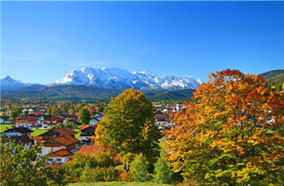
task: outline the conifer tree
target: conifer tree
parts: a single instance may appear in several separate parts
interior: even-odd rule
[[[85,164],[85,165],[84,169],[80,178],[80,181],[85,182],[90,182],[94,179],[92,179],[91,163],[90,159],[88,159]]]
[[[148,169],[147,168],[147,161],[143,154],[140,154],[135,157],[135,159],[131,162],[130,169],[131,173],[134,180],[134,181],[139,182],[143,182],[147,180]]]

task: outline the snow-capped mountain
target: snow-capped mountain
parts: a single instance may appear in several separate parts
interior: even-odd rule
[[[85,67],[80,70],[73,70],[69,73],[63,78],[56,81],[56,85],[87,85],[94,86],[100,88],[122,89],[129,88],[133,88],[141,90],[164,89],[168,90],[179,89],[196,89],[200,85],[200,81],[193,78],[194,77],[188,76],[179,77],[173,76],[158,76],[153,74],[149,74],[144,71],[142,72],[136,72],[130,73],[129,71],[116,68],[105,68],[97,69]]]
[[[0,84],[1,86],[0,91],[3,92],[8,91],[12,91],[20,89],[24,89],[28,90],[40,88],[44,87],[44,85],[37,84],[33,83],[24,83],[20,81],[14,79],[9,76],[6,77],[0,80]]]
[[[26,85],[24,84],[26,83],[23,83],[20,81],[15,80],[9,76],[6,77],[0,80],[1,86],[1,91],[9,91],[16,90]]]

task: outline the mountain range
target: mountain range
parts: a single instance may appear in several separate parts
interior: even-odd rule
[[[105,68],[97,69],[84,67],[80,70],[73,70],[64,77],[51,84],[45,85],[25,83],[15,80],[8,76],[0,80],[1,86],[1,97],[12,98],[29,98],[33,99],[35,98],[39,99],[43,98],[60,99],[71,99],[76,100],[87,99],[91,100],[108,99],[112,96],[116,96],[126,88],[132,88],[143,91],[148,98],[152,100],[167,100],[172,99],[177,100],[188,99],[192,96],[192,92],[199,86],[202,81],[195,79],[190,76],[177,77],[175,76],[158,76],[153,74],[149,74],[145,72],[131,72],[117,68]],[[277,87],[283,83],[284,70],[276,70],[260,74],[268,83],[270,85],[277,83]]]
[[[98,88],[120,89],[133,88],[139,90],[143,90],[164,89],[168,90],[183,89],[193,89],[197,88],[200,84],[200,80],[197,80],[190,76],[177,77],[175,76],[158,76],[153,74],[149,74],[144,71],[142,72],[131,72],[117,68],[105,68],[97,69],[84,67],[80,70],[74,70],[69,73],[63,78],[56,81],[56,85],[87,85],[94,86]]]
[[[117,95],[127,88],[132,88],[143,91],[148,98],[152,100],[159,100],[171,98],[176,99],[190,99],[194,90],[199,86],[202,81],[195,79],[190,76],[177,77],[175,76],[159,76],[145,72],[129,72],[129,71],[117,68],[105,68],[97,69],[85,67],[80,70],[73,70],[62,78],[51,84],[46,85],[26,83],[15,80],[8,76],[0,80],[1,86],[1,97],[6,98],[19,98],[42,99],[48,98],[53,99],[65,99],[80,100],[84,99],[89,100],[99,100],[103,99],[106,100],[113,96]],[[168,96],[167,92],[171,92]]]
[[[8,76],[1,80],[1,92],[18,90],[23,88],[28,89],[56,86],[63,85],[84,85],[93,87],[97,88],[112,89],[120,89],[133,88],[139,90],[172,90],[191,89],[195,89],[200,85],[201,81],[197,80],[190,76],[177,77],[175,76],[159,76],[152,74],[148,74],[144,71],[145,72],[131,72],[117,68],[105,68],[97,69],[85,67],[80,70],[73,70],[69,73],[63,78],[58,80],[54,83],[47,85],[25,83],[15,80]]]

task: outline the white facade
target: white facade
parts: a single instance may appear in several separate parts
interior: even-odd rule
[[[44,156],[52,152],[58,151],[59,150],[67,148],[65,146],[55,147],[44,147],[44,145],[41,149],[41,153],[40,156]]]
[[[22,133],[14,131],[11,132],[11,131],[7,132],[6,131],[5,136],[11,137],[12,136],[22,136]]]
[[[58,164],[62,164],[65,163],[68,158],[69,157],[49,157],[48,160],[49,165],[50,164],[54,164],[54,163]]]
[[[32,128],[32,124],[17,124],[14,126],[19,127]]]
[[[90,140],[89,139],[93,136],[81,136],[81,140],[84,141]]]
[[[96,125],[97,121],[96,119],[91,119],[89,123],[91,125]]]

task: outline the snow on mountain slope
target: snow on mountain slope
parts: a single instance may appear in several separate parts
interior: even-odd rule
[[[40,88],[45,86],[43,85],[42,85],[34,83],[23,83],[20,81],[14,79],[9,76],[6,77],[0,80],[0,87],[1,87],[0,91],[3,92],[8,91],[12,91],[20,89],[30,90]]]
[[[80,70],[74,70],[69,73],[63,78],[56,81],[58,85],[62,84],[69,85],[88,85],[95,86],[99,88],[107,88],[118,89],[133,88],[142,90],[149,89],[194,89],[201,85],[199,81],[190,76],[179,77],[173,76],[159,76],[152,74],[147,74],[145,71],[141,72],[136,72],[130,73],[129,71],[116,68],[105,68],[97,69],[85,67]]]
[[[15,80],[9,76],[6,77],[0,80],[1,86],[1,91],[10,91],[18,89],[26,85],[24,84],[26,83],[23,83],[19,81]]]

